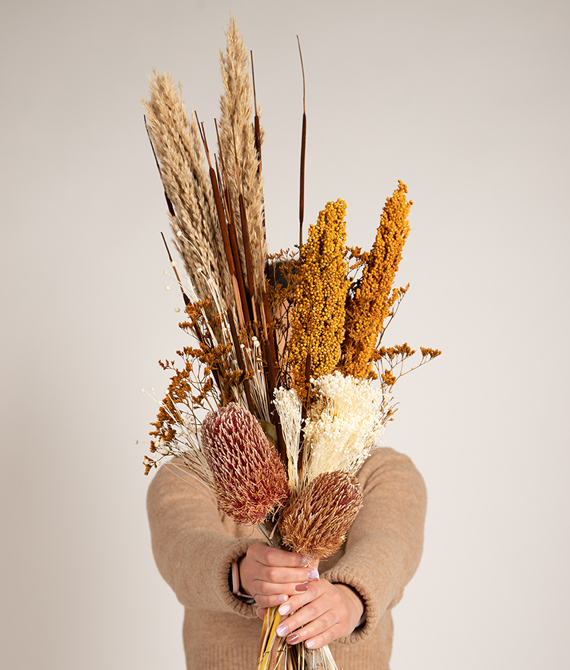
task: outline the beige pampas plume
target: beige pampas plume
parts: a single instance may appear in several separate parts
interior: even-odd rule
[[[284,468],[274,447],[267,439],[259,423],[251,413],[233,402],[224,407],[208,414],[202,424],[202,444],[206,459],[213,474],[220,509],[238,524],[262,524],[270,513],[274,513],[290,497],[290,490]]]
[[[279,521],[279,529],[286,547],[312,560],[325,558],[335,553],[341,546],[349,529],[362,505],[363,496],[359,481],[354,476],[344,472],[335,471],[321,474],[284,508]]]
[[[180,93],[175,87],[169,74],[155,74],[150,83],[150,100],[142,100],[147,113],[147,127],[157,158],[166,195],[174,210],[170,217],[177,247],[199,299],[204,300],[212,296],[207,281],[214,281],[219,294],[227,299],[233,295],[231,280],[227,266],[220,227],[217,217],[210,179],[205,167],[201,141],[195,119],[189,122]]]
[[[249,291],[253,296],[264,284],[264,267],[267,250],[264,225],[262,180],[260,172],[253,125],[252,90],[249,72],[250,62],[243,40],[238,31],[236,21],[233,17],[226,32],[227,46],[226,53],[220,53],[222,75],[225,91],[220,100],[221,116],[219,122],[219,149],[227,177],[231,201],[235,219],[241,263]],[[253,281],[256,286],[249,286],[246,274],[246,262],[239,197],[241,191],[243,195],[252,260]]]

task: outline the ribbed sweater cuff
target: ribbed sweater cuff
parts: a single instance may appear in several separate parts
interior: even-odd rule
[[[229,584],[229,578],[232,562],[236,561],[247,552],[249,546],[259,540],[231,538],[206,531],[199,531],[180,545],[176,556],[172,556],[170,563],[173,567],[171,571],[172,580],[171,584],[179,600],[186,608],[195,609],[203,608],[207,611],[231,612],[247,618],[256,618],[255,607],[247,604],[232,594]],[[181,569],[182,565],[194,566],[187,569]]]
[[[376,593],[369,587],[366,575],[360,574],[359,570],[354,568],[350,569],[335,566],[330,570],[324,573],[322,577],[333,583],[342,583],[354,589],[359,595],[364,605],[364,623],[358,627],[348,636],[336,640],[337,643],[346,644],[354,644],[366,638],[375,628],[379,620],[386,610],[387,604],[379,602]]]
[[[232,563],[238,560],[241,556],[245,555],[250,545],[254,544],[258,540],[248,539],[235,540],[228,546],[226,551],[221,557],[215,577],[218,590],[221,595],[223,602],[234,612],[241,616],[248,618],[256,618],[256,606],[246,604],[232,593],[229,587],[229,577]]]

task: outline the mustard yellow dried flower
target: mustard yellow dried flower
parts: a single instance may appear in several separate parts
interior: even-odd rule
[[[335,202],[329,202],[319,216],[316,224],[309,227],[307,243],[302,247],[299,279],[294,308],[291,318],[292,332],[289,348],[293,377],[292,384],[303,402],[307,397],[308,378],[330,374],[335,368],[340,358],[342,342],[344,338],[345,305],[349,282],[347,275],[347,264],[344,257],[344,246],[346,239],[346,229],[344,219],[346,211],[346,203],[340,199]]]
[[[363,378],[367,377],[371,372],[372,368],[371,358],[382,326],[398,296],[398,291],[392,291],[392,286],[402,255],[402,250],[410,230],[408,216],[412,202],[406,199],[407,186],[400,181],[398,187],[387,200],[383,210],[375,241],[371,251],[366,260],[362,276],[354,292],[347,304],[346,313],[346,337],[342,346],[343,359],[339,367],[343,374]]]

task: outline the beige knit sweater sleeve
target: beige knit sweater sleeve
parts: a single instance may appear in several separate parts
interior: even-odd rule
[[[423,535],[426,507],[426,490],[422,477],[408,457],[388,448],[378,448],[369,458],[358,474],[364,492],[364,504],[349,532],[347,541],[341,550],[341,557],[333,557],[334,565],[322,572],[322,576],[332,582],[348,584],[359,593],[365,605],[365,623],[350,636],[336,641],[343,643],[354,643],[366,638],[372,632],[386,612],[397,604],[402,597],[405,585],[409,582],[418,567],[423,547]]]
[[[249,545],[256,541],[260,541],[258,536],[252,537],[251,529],[239,528],[221,518],[215,501],[202,484],[188,474],[180,461],[175,460],[160,467],[149,487],[147,502],[153,552],[160,573],[173,590],[181,604],[188,608],[212,612],[234,613],[251,618],[256,616],[254,608],[240,601],[230,591],[228,581],[232,562],[245,554]]]

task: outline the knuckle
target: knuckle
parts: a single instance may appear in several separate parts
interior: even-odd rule
[[[265,556],[266,564],[270,566],[275,567],[279,565],[279,557],[278,553],[274,549],[267,547],[267,551]]]
[[[264,546],[260,543],[256,542],[248,547],[246,554],[248,558],[255,560],[259,560],[260,556],[263,556]]]
[[[320,620],[324,628],[327,629],[334,627],[332,626],[337,623],[337,617],[329,610],[321,615]]]
[[[333,626],[330,628],[331,634],[331,640],[335,640],[342,637],[345,637],[350,634],[345,630],[341,624],[340,623]]]
[[[320,584],[313,582],[308,582],[308,587],[305,593],[309,597],[313,599],[317,597],[320,593]]]
[[[278,568],[274,567],[270,567],[267,571],[267,581],[271,582],[276,583],[278,582],[279,570]]]
[[[302,608],[303,610],[303,614],[307,619],[307,621],[313,621],[316,617],[318,615],[317,608],[311,603],[306,605]]]
[[[271,588],[271,584],[269,582],[265,581],[260,581],[258,587],[258,593],[265,596],[270,595]]]

